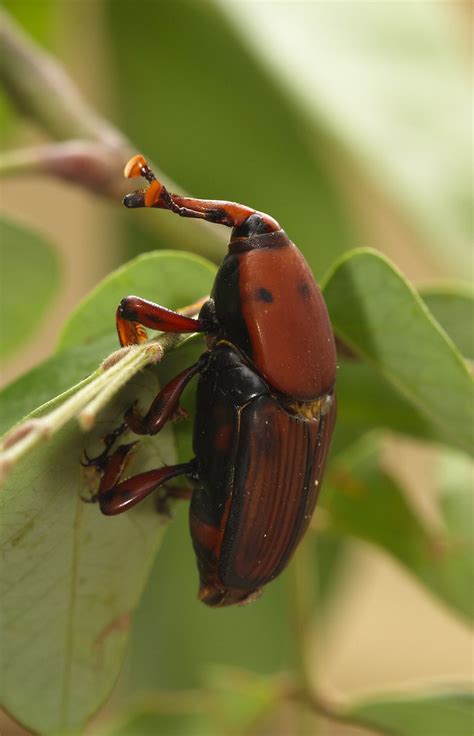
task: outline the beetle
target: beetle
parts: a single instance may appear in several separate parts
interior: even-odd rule
[[[169,210],[183,217],[198,218],[233,228],[227,253],[217,273],[211,294],[195,319],[135,296],[124,297],[117,310],[116,323],[121,346],[140,343],[147,339],[146,328],[167,332],[205,334],[208,348],[195,364],[184,370],[161,390],[144,417],[133,407],[126,412],[123,426],[107,437],[104,453],[88,462],[101,470],[101,480],[96,499],[105,515],[114,515],[127,510],[172,478],[183,475],[193,482],[193,491],[185,492],[168,487],[167,496],[190,497],[190,530],[200,577],[199,599],[210,606],[240,605],[256,599],[265,585],[278,576],[287,564],[307,528],[316,505],[335,421],[336,352],[334,338],[325,302],[304,258],[273,217],[243,205],[226,201],[201,200],[172,194],[157,180],[143,156],[134,156],[125,167],[125,177],[143,176],[149,186],[126,195],[124,205],[130,208],[151,207]],[[199,375],[193,440],[194,460],[121,478],[134,443],[120,445],[114,452],[108,452],[125,427],[137,434],[155,435],[177,411],[182,391],[194,375]]]

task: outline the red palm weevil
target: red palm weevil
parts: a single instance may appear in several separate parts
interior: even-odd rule
[[[136,296],[128,296],[119,304],[116,319],[121,346],[140,343],[147,339],[146,328],[174,333],[204,333],[208,348],[196,363],[183,371],[159,392],[146,415],[142,416],[132,407],[125,415],[124,425],[106,440],[106,451],[92,461],[102,473],[97,499],[103,513],[110,516],[125,511],[171,479],[182,474],[191,480],[190,529],[200,575],[199,599],[211,606],[242,604],[255,599],[263,587],[280,574],[289,561],[308,526],[316,504],[335,420],[336,353],[333,333],[323,297],[302,254],[272,217],[237,203],[189,198],[170,193],[157,179],[142,156],[134,156],[125,167],[125,177],[143,176],[149,185],[126,196],[123,203],[128,208],[149,207],[169,210],[183,217],[198,218],[233,228],[226,256],[218,271],[209,300],[203,305],[197,318],[190,318]],[[112,454],[108,451],[124,426],[139,434],[155,435],[176,412],[185,385],[199,373],[193,443],[195,458],[186,463],[160,468],[122,479],[123,471],[133,443],[120,445]],[[169,488],[168,495],[184,495]]]

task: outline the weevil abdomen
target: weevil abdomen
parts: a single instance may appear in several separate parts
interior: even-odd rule
[[[190,526],[201,578],[200,599],[212,605],[227,605],[253,598],[259,589],[276,577],[286,566],[309,523],[316,503],[334,421],[335,407],[332,397],[315,404],[314,416],[310,419],[287,410],[262,379],[258,378],[235,348],[225,344],[215,348],[208,367],[201,377],[198,389],[198,406],[194,444],[202,488],[194,491],[190,511]],[[233,369],[224,368],[231,358]],[[208,407],[208,411],[199,411],[200,407]],[[243,390],[235,390],[241,382]]]

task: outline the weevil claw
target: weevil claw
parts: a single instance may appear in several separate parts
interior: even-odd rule
[[[127,425],[124,421],[122,424],[103,438],[105,446],[104,450],[98,455],[94,457],[89,456],[89,455],[85,449],[83,450],[84,460],[80,460],[82,467],[90,467],[94,466],[97,470],[102,471],[108,458],[108,454],[111,448],[120,435],[127,429]]]

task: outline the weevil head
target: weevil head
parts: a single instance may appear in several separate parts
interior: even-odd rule
[[[233,228],[230,241],[231,243],[238,240],[248,239],[253,237],[278,231],[281,229],[280,226],[276,220],[267,214],[255,211],[239,224]]]
[[[123,205],[128,208],[141,208],[146,206],[145,201],[145,189],[141,189],[130,193],[126,195],[123,199]]]

